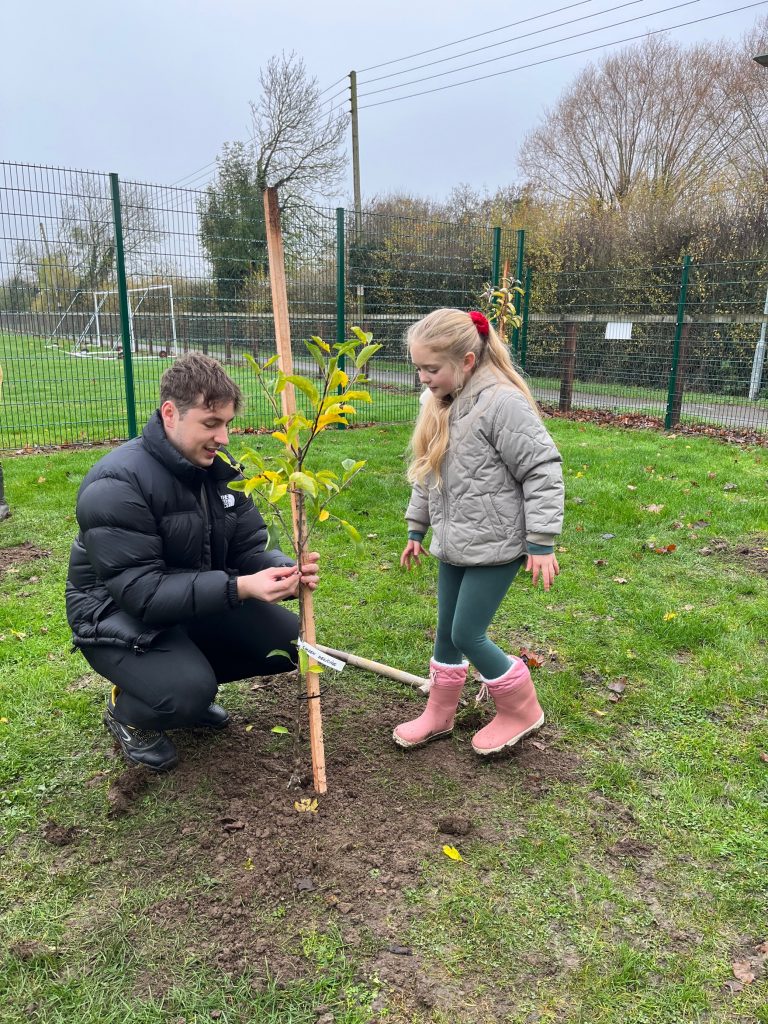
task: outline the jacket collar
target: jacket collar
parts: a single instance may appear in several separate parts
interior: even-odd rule
[[[220,448],[225,458],[217,457],[210,468],[206,469],[194,465],[182,455],[169,441],[163,425],[159,410],[156,410],[142,430],[142,443],[150,454],[175,476],[191,487],[199,488],[206,478],[231,480],[240,474],[240,467],[228,451]]]
[[[473,408],[481,394],[489,388],[496,386],[505,381],[496,373],[490,364],[482,364],[470,377],[464,386],[458,393],[454,400],[455,415],[461,417]]]

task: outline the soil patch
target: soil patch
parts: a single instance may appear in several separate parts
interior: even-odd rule
[[[0,548],[0,574],[10,571],[15,571],[19,565],[41,558],[50,556],[50,552],[39,548],[30,542],[26,541],[12,547]]]
[[[140,886],[142,871],[156,883],[160,874],[208,879],[206,887],[186,885],[182,894],[149,907],[149,920],[164,931],[183,930],[188,951],[228,973],[252,972],[286,981],[304,976],[314,967],[301,952],[301,936],[312,930],[337,932],[370,974],[376,973],[396,1002],[412,1008],[447,1004],[448,997],[429,980],[407,938],[412,911],[405,892],[417,884],[424,863],[442,863],[445,843],[467,853],[475,841],[500,841],[518,829],[519,807],[515,820],[499,820],[499,796],[515,789],[523,799],[558,783],[580,781],[579,762],[547,727],[491,765],[472,754],[470,741],[477,723],[460,720],[453,738],[406,753],[391,743],[392,726],[417,714],[424,699],[396,696],[367,697],[364,706],[337,686],[330,687],[323,701],[329,792],[313,801],[307,744],[302,744],[300,767],[295,764],[292,737],[271,733],[275,724],[292,727],[287,696],[296,684],[290,680],[281,685],[282,693],[269,686],[249,695],[253,707],[234,716],[230,727],[222,733],[175,732],[180,758],[178,769],[163,779],[157,798],[182,801],[193,809],[177,827],[167,829],[160,851],[150,825],[137,826],[136,843],[113,868]],[[110,814],[130,812],[156,776],[130,768],[110,787]],[[484,724],[494,712],[485,706],[478,713]],[[164,979],[152,978],[153,992],[163,988]],[[152,856],[141,851],[148,842]]]
[[[699,550],[699,554],[705,556],[717,556],[730,562],[740,563],[746,570],[763,575],[768,576],[768,536],[756,535],[747,544],[730,544],[725,540],[714,538],[707,545]]]

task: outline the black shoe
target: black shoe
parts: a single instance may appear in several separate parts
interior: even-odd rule
[[[163,732],[127,726],[119,722],[114,716],[114,704],[110,696],[103,718],[103,722],[120,746],[126,759],[133,764],[144,766],[155,772],[166,771],[174,767],[178,761],[176,748]]]
[[[195,723],[196,726],[218,729],[226,728],[230,722],[230,715],[225,709],[216,703],[212,703],[207,709],[202,718]]]

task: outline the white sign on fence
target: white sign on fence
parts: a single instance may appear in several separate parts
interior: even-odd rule
[[[633,323],[631,322],[609,322],[606,324],[605,337],[606,340],[631,340]]]

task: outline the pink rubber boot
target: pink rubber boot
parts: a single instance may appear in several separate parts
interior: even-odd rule
[[[398,725],[393,732],[393,739],[400,746],[406,748],[418,747],[438,738],[450,735],[453,729],[455,713],[467,675],[468,663],[464,661],[461,665],[439,663],[433,659],[430,662],[430,677],[431,683],[426,707],[423,713],[414,720]]]
[[[483,756],[493,754],[514,745],[543,724],[544,718],[528,668],[521,659],[513,658],[507,672],[496,679],[484,680],[493,699],[497,713],[493,720],[472,737],[472,747],[476,753]]]

